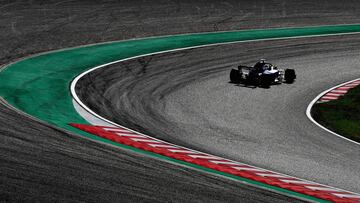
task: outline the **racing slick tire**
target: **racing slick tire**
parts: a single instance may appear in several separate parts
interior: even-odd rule
[[[241,79],[241,73],[238,71],[240,70],[232,69],[230,73],[230,81],[233,83],[240,83]]]
[[[296,77],[295,70],[293,69],[286,69],[285,71],[284,78],[287,84],[288,83],[293,83]]]

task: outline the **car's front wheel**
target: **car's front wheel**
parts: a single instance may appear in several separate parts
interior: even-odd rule
[[[284,78],[287,84],[288,83],[293,83],[296,77],[295,70],[293,69],[286,69],[285,71]]]

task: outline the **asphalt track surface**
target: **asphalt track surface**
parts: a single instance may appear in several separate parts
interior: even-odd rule
[[[89,107],[102,116],[121,125],[149,134],[157,138],[201,151],[313,181],[357,192],[360,191],[360,165],[358,161],[360,154],[359,146],[328,133],[312,123],[305,114],[306,107],[313,99],[328,86],[352,79],[360,74],[359,64],[360,60],[359,55],[360,35],[349,35],[338,37],[323,37],[300,39],[242,43],[189,50],[143,58],[99,69],[85,76],[78,84],[78,92]],[[259,54],[284,67],[295,68],[299,77],[295,83],[273,86],[269,89],[239,86],[229,83],[229,70],[241,61],[249,66]]]
[[[9,201],[24,200],[35,200],[112,201],[116,199],[135,201],[228,201],[277,202],[294,200],[270,192],[262,191],[227,180],[169,164],[88,141],[29,118],[1,104],[0,113],[1,123],[0,127],[1,141],[1,200]],[[1,1],[1,48],[1,64],[8,63],[17,58],[44,51],[89,43],[146,36],[192,32],[238,29],[346,23],[358,23],[360,13],[357,1],[347,3],[332,1],[326,3],[309,1],[300,3],[276,1],[272,2],[262,1],[237,3],[223,1],[218,3],[200,2],[195,4],[188,2],[150,2],[144,1],[135,5],[133,1],[125,2],[102,2],[98,3],[65,1],[59,2],[25,2]],[[200,83],[189,83],[189,85],[200,85],[217,78],[217,83],[233,89],[239,94],[245,90],[227,83],[227,75],[224,67],[235,62],[233,58],[231,61],[222,61],[214,71],[222,74],[203,73],[209,77],[192,78]],[[347,77],[338,78],[334,76],[333,80],[322,78],[324,88]],[[186,92],[179,87],[179,91],[167,98],[168,102]],[[169,106],[165,115],[174,115],[171,111],[179,108]],[[221,152],[208,148],[213,153],[226,156],[226,151]],[[177,56],[171,65],[180,64]],[[175,122],[184,115],[165,122]],[[178,139],[179,143],[187,143],[187,139]],[[193,148],[202,149],[206,145],[202,144]],[[271,170],[274,166],[261,163]],[[226,142],[230,142],[231,136],[225,136]],[[249,56],[247,64],[255,60]],[[353,156],[354,151],[349,151],[348,156]],[[277,90],[278,86],[269,90]],[[350,185],[345,188],[355,188]],[[183,103],[189,102],[184,98]],[[287,96],[288,100],[294,99]],[[215,62],[221,62],[221,58]]]

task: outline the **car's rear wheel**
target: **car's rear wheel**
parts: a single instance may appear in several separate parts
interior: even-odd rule
[[[241,74],[239,70],[233,69],[232,69],[230,73],[230,81],[233,83],[240,83],[241,78]]]
[[[295,70],[293,69],[286,69],[285,71],[284,78],[287,84],[288,83],[293,83],[296,77]]]

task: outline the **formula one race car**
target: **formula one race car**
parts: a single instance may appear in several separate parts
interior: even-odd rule
[[[252,85],[264,87],[269,87],[271,84],[282,83],[285,81],[287,83],[293,83],[296,78],[295,69],[279,69],[275,66],[269,63],[266,63],[264,59],[262,59],[252,67],[245,66],[241,65],[238,66],[238,69],[232,69],[230,73],[230,82],[238,84],[240,83],[246,85]]]

